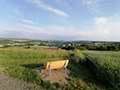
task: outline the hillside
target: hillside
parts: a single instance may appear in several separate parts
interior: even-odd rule
[[[25,81],[38,84],[39,85],[47,89],[57,88],[66,89],[93,89],[97,90],[101,89],[116,88],[116,90],[119,86],[119,78],[120,80],[119,73],[119,65],[120,67],[119,58],[119,54],[120,52],[108,52],[86,51],[81,51],[77,50],[73,51],[59,50],[50,50],[45,48],[47,47],[32,47],[28,49],[27,49],[24,47],[11,47],[7,48],[0,48],[0,65],[3,69],[4,67],[5,74],[11,77]],[[31,70],[36,67],[43,66],[43,62],[44,63],[48,61],[61,60],[63,59],[69,59],[70,61],[68,67],[72,72],[71,72],[69,77],[66,79],[70,82],[68,85],[58,84],[60,83],[51,84],[50,82],[42,80],[41,76],[35,71]],[[102,77],[98,77],[102,74],[104,76],[104,75],[108,75],[108,76]],[[111,83],[105,84],[103,84],[103,82],[106,83],[106,80]],[[112,79],[111,79],[108,77],[110,75]],[[118,75],[117,76],[117,77],[114,76]],[[90,62],[92,63],[87,63]]]

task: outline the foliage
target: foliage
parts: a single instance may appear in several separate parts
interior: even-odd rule
[[[88,67],[94,74],[97,79],[104,84],[108,85],[110,88],[110,85],[113,89],[113,87],[117,89],[120,87],[120,54],[119,56],[120,52],[107,52],[91,51],[84,51],[85,52],[83,52],[85,56],[86,54],[86,59],[85,61]]]
[[[62,49],[69,50],[73,50],[77,49],[82,50],[93,50],[106,51],[119,51],[120,50],[120,46],[118,45],[113,44],[109,45],[102,45],[102,44],[97,46],[86,44],[82,44],[80,45],[68,46],[62,47]]]
[[[65,46],[67,47],[62,47],[62,49],[68,50],[72,50],[76,49],[72,46]]]
[[[5,44],[12,43],[12,40],[6,39],[0,39],[0,44]]]

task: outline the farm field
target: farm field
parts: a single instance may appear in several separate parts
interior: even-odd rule
[[[86,58],[85,61],[82,62],[86,62],[87,65],[90,69],[95,75],[96,79],[97,78],[103,83],[107,85],[107,84],[111,85],[116,89],[120,88],[120,52],[110,51],[83,51],[82,53],[84,54]]]
[[[16,41],[21,42],[30,41],[28,40],[13,40],[11,41]]]
[[[2,69],[5,73],[7,76],[16,78],[17,79],[33,83],[37,84],[47,89],[65,89],[70,90],[68,89],[75,90],[73,89],[96,90],[104,90],[116,88],[116,89],[119,88],[120,82],[120,52],[110,52],[86,51],[82,51],[76,50],[72,51],[60,50],[49,50],[45,48],[47,47],[31,47],[28,49],[27,49],[24,47],[11,47],[7,48],[0,48],[0,69]],[[72,71],[69,77],[69,78],[66,79],[70,81],[71,82],[67,85],[63,85],[58,83],[52,84],[48,81],[44,81],[37,72],[33,70],[33,68],[41,66],[43,66],[43,63],[50,61],[60,60],[62,59],[69,59],[70,61],[68,65],[68,69],[69,69]],[[107,81],[108,85],[104,85],[103,83],[106,83]],[[94,72],[97,75],[93,75]],[[109,85],[112,85],[110,88]],[[78,61],[75,60],[79,59],[78,60]],[[103,78],[105,79],[100,79]]]

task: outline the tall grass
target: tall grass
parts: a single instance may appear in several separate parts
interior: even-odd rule
[[[24,47],[12,47],[8,48],[0,49],[0,58],[1,64],[5,66],[6,67],[12,68],[27,64],[33,64],[38,63],[36,64],[41,63],[46,63],[44,62],[55,60],[66,59],[69,55],[68,51],[60,50],[62,51],[56,50],[48,50],[45,48],[37,48],[33,47],[29,49],[25,49]]]
[[[120,88],[120,52],[115,52],[111,51],[113,52],[98,51],[83,51],[84,55],[86,55],[86,59],[84,59],[91,71],[93,71],[94,75],[96,75],[96,79],[97,78],[103,83],[107,85],[108,83],[109,87],[111,85],[115,88],[117,89]]]

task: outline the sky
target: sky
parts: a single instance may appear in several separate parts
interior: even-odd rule
[[[50,40],[65,40],[69,41],[82,40],[103,41],[120,41],[120,0],[0,0],[0,38],[20,38],[29,39]]]

